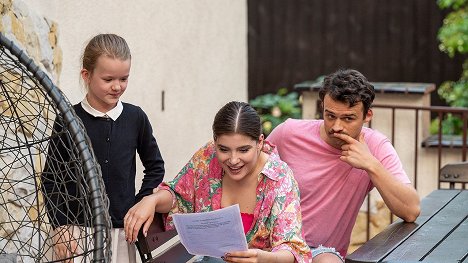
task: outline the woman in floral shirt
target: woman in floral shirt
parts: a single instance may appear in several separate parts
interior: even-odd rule
[[[153,195],[147,196],[136,206],[129,211],[125,219],[125,228],[128,240],[131,242],[135,240],[140,227],[144,224],[143,231],[146,233],[155,212],[168,213],[166,229],[174,228],[171,214],[212,211],[235,204],[239,204],[246,237],[249,247],[248,251],[233,251],[226,253],[223,259],[228,262],[307,262],[311,260],[310,250],[303,238],[299,191],[291,170],[274,151],[274,147],[265,141],[261,129],[261,121],[255,110],[248,103],[236,102],[229,102],[217,113],[213,125],[214,141],[207,144],[197,151],[172,182],[161,184]]]

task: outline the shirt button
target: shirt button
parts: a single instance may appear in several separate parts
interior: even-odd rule
[[[105,163],[107,164],[108,162],[107,158],[104,162]]]
[[[110,138],[106,138],[106,141],[109,142],[110,140]]]

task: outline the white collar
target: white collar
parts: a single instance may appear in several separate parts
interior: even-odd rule
[[[105,113],[103,113],[95,109],[91,106],[87,100],[86,95],[85,98],[81,101],[81,105],[85,111],[95,117],[103,117],[107,118],[108,117],[110,118],[114,121],[118,120],[117,119],[121,114],[123,110],[123,105],[120,99],[117,103],[116,107]]]

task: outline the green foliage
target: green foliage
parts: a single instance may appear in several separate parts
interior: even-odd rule
[[[457,10],[461,8],[466,7],[467,0],[437,0],[438,4],[441,9],[450,8],[454,8],[452,9]]]
[[[457,81],[447,81],[442,84],[438,90],[438,94],[452,107],[468,107],[468,60],[463,63],[463,70],[461,78]]]
[[[263,132],[266,136],[278,125],[284,121],[288,118],[301,118],[301,110],[298,93],[294,92],[288,93],[288,90],[285,88],[281,88],[274,94],[270,93],[258,96],[249,102],[251,106],[255,108],[261,117],[262,122]]]
[[[458,54],[468,54],[468,0],[438,0],[438,4],[441,9],[451,9],[451,11],[444,20],[443,24],[438,33],[438,38],[440,42],[439,48],[442,52],[447,53],[451,58]],[[438,94],[452,107],[468,107],[468,59],[464,59],[462,75],[458,81],[445,81],[438,90]],[[455,116],[450,115],[442,121],[442,127],[443,134],[460,134],[461,130],[461,120]],[[438,132],[439,119],[435,119],[431,125],[431,132]]]
[[[441,128],[442,130],[442,134],[451,135],[457,134],[461,134],[462,132],[463,123],[461,119],[458,117],[451,115],[453,114],[448,114],[445,119],[443,119]],[[438,134],[439,132],[439,121],[438,117],[431,122],[430,130],[431,134]]]
[[[458,1],[462,6],[454,10],[447,15],[443,22],[443,24],[438,33],[438,38],[441,43],[439,47],[441,51],[447,53],[450,57],[454,57],[456,53],[464,54],[468,52],[468,15],[466,5],[466,1]]]

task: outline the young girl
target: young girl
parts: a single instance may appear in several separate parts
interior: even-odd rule
[[[239,204],[246,237],[249,247],[248,251],[227,251],[223,259],[228,262],[307,262],[311,260],[310,250],[302,236],[300,200],[298,187],[291,171],[274,151],[274,147],[264,140],[259,116],[249,104],[240,102],[230,102],[220,109],[214,120],[213,127],[214,142],[210,142],[198,151],[194,155],[173,181],[161,184],[152,195],[144,197],[142,201],[129,210],[125,218],[125,230],[128,240],[134,241],[141,226],[143,225],[143,233],[147,231],[155,212],[168,213],[166,229],[174,228],[172,217],[173,213],[188,213],[212,211],[235,204]]]
[[[121,102],[120,98],[127,88],[131,63],[131,56],[129,48],[126,42],[122,37],[112,34],[99,34],[92,38],[87,45],[82,56],[82,62],[81,77],[87,90],[85,98],[78,104],[74,105],[74,109],[82,121],[91,140],[94,152],[100,165],[107,195],[109,199],[109,212],[112,223],[112,262],[131,262],[136,262],[135,245],[126,242],[123,229],[124,225],[124,217],[129,209],[145,196],[151,194],[153,189],[162,181],[164,174],[164,163],[154,136],[148,117],[140,107],[126,103]],[[55,218],[55,224],[61,226],[55,229],[61,233],[56,235],[54,249],[59,258],[68,258],[75,252],[76,242],[70,237],[69,228],[65,218]],[[136,156],[137,151],[145,169],[143,182],[139,193],[135,196]]]

